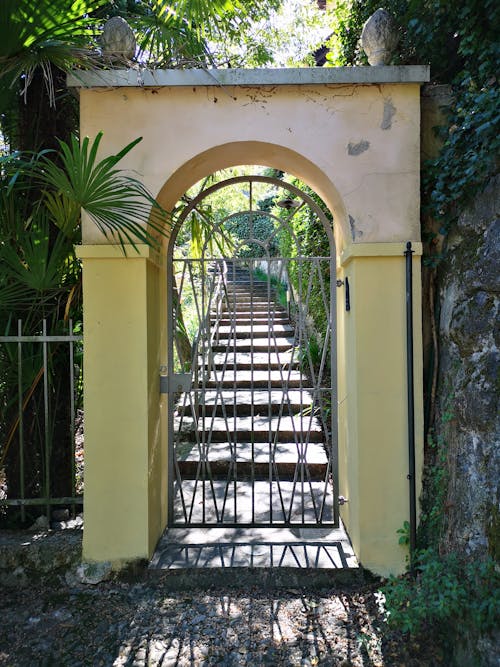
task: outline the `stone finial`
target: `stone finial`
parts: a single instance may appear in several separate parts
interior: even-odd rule
[[[105,22],[101,38],[101,46],[103,54],[110,59],[129,60],[133,58],[136,48],[136,41],[134,33],[127,22],[121,17],[116,16]]]
[[[399,39],[398,29],[395,21],[391,14],[384,9],[378,8],[375,12],[364,24],[361,36],[361,45],[367,56],[369,64],[373,66],[380,65],[388,65]]]

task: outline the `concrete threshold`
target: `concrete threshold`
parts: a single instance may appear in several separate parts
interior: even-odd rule
[[[171,528],[166,530],[159,543],[148,568],[149,576],[158,576],[173,590],[188,590],[194,588],[230,587],[235,588],[292,588],[301,587],[323,588],[341,584],[358,583],[363,580],[363,572],[356,558],[347,533],[342,526],[338,528],[218,528]]]

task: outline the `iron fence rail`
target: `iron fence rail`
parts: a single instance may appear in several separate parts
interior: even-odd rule
[[[26,521],[26,508],[32,506],[44,506],[49,520],[53,506],[71,505],[74,513],[76,506],[82,504],[83,498],[76,490],[76,444],[75,440],[77,403],[76,398],[77,386],[82,377],[82,368],[75,365],[75,345],[82,345],[83,335],[74,333],[74,326],[71,318],[66,324],[67,332],[55,334],[48,333],[47,320],[43,319],[41,333],[34,335],[23,334],[23,321],[17,320],[17,334],[0,336],[0,345],[9,346],[16,358],[17,374],[17,415],[11,413],[11,426],[6,434],[6,438],[0,445],[0,473],[2,473],[9,448],[14,445],[14,437],[17,430],[17,445],[19,449],[19,477],[18,481],[19,497],[9,497],[9,478],[6,479],[7,492],[0,493],[0,507],[19,507],[22,521]],[[67,383],[69,399],[69,422],[67,426],[69,438],[71,469],[71,496],[56,496],[51,493],[51,467],[53,451],[53,435],[51,431],[55,407],[52,403],[49,387],[49,377],[50,345],[68,345],[68,374]],[[27,389],[24,385],[23,364],[28,360],[23,353],[23,347],[29,344],[41,344],[41,366],[36,377],[41,379],[43,412],[43,427],[42,442],[37,443],[42,452],[42,466],[38,473],[40,478],[39,491],[36,497],[26,493],[27,481],[25,422],[25,409],[32,395],[33,382]]]

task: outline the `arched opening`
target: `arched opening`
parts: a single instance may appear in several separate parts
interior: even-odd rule
[[[405,245],[412,240],[414,286],[415,396],[421,396],[419,269],[419,85],[426,75],[422,68],[386,68],[381,67],[291,71],[227,71],[223,76],[192,70],[156,73],[141,86],[133,73],[111,73],[108,82],[90,77],[81,88],[81,136],[94,136],[103,130],[106,153],[117,154],[125,144],[141,134],[143,141],[126,158],[125,167],[135,172],[169,212],[194,183],[218,170],[240,164],[266,165],[296,175],[322,198],[335,221],[338,341],[339,492],[347,502],[339,509],[359,559],[368,568],[385,575],[404,570],[405,554],[394,535],[408,517],[408,456],[405,445],[408,435],[405,362]],[[168,520],[167,483],[168,458],[167,399],[163,392],[168,359],[166,259],[175,234],[165,241],[163,257],[145,246],[124,255],[87,220],[83,221],[83,245],[77,251],[84,264],[85,335],[86,523],[83,550],[85,559],[121,561],[150,557]],[[421,402],[417,397],[415,408],[420,470],[422,454]],[[395,110],[389,127],[384,119],[387,106]],[[102,522],[102,508],[106,506],[109,520]]]
[[[223,179],[184,197],[170,239],[168,255],[169,425],[169,526],[306,527],[338,526],[337,413],[336,369],[335,246],[331,215],[323,202],[300,182],[264,175],[254,166],[249,174]]]
[[[306,157],[285,146],[259,141],[241,141],[218,145],[191,158],[171,176],[158,193],[157,200],[165,209],[171,211],[179,200],[195,183],[220,170],[242,164],[259,165],[292,174],[309,186],[324,201],[335,221],[334,233],[337,252],[341,251],[350,235],[348,218],[343,201],[335,186],[324,172]]]

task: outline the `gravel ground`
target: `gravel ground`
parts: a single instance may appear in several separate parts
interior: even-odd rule
[[[388,634],[380,608],[377,587],[374,583],[308,593],[298,590],[245,590],[217,589],[201,592],[170,592],[164,578],[140,577],[134,581],[117,580],[96,585],[69,586],[59,581],[0,591],[0,665],[15,666],[156,666],[219,665],[226,666],[253,665],[300,666],[327,665],[347,667],[392,665],[402,667],[447,665],[436,648],[430,645],[409,644],[400,637]]]

